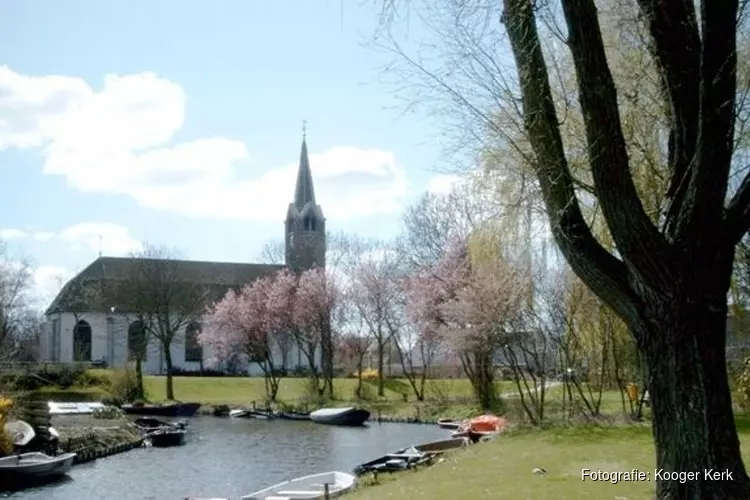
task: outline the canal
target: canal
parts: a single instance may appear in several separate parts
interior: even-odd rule
[[[446,432],[433,425],[369,423],[367,427],[355,428],[328,426],[307,422],[250,420],[207,417],[190,418],[186,445],[172,448],[142,448],[73,467],[67,480],[45,486],[14,493],[8,497],[17,500],[82,500],[108,498],[124,500],[179,500],[189,496],[202,497],[237,498],[269,485],[294,477],[333,470],[349,472],[359,463],[410,445],[448,437]]]

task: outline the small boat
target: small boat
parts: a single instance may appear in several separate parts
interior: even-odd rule
[[[96,410],[104,409],[105,405],[100,402],[81,402],[77,403],[65,402],[59,402],[49,401],[48,406],[50,415],[77,415],[92,414]]]
[[[472,443],[476,443],[480,441],[484,441],[493,437],[504,431],[507,426],[507,419],[493,415],[482,415],[474,418],[463,424],[457,431],[452,434],[453,437],[468,437]]]
[[[311,420],[310,413],[304,412],[290,411],[292,412],[283,412],[277,415],[278,418],[286,420],[309,421]]]
[[[448,430],[458,430],[462,423],[462,421],[451,419],[439,419],[436,424],[441,428]]]
[[[277,417],[270,411],[263,410],[245,409],[236,409],[229,412],[229,416],[234,418],[257,419],[262,419],[269,420]]]
[[[302,477],[283,482],[248,495],[241,497],[242,500],[316,500],[325,498],[326,485],[329,498],[337,497],[352,489],[356,482],[356,477],[350,474],[335,471],[317,474]]]
[[[181,429],[169,429],[161,428],[148,432],[145,436],[146,439],[150,441],[153,447],[165,447],[180,446],[185,444],[185,439],[186,431]]]
[[[14,445],[19,447],[28,445],[36,435],[36,434],[32,426],[23,420],[19,420],[8,422],[4,425],[4,429],[7,434],[11,436]]]
[[[135,415],[166,416],[165,417],[193,417],[201,407],[201,403],[171,403],[163,405],[143,404],[125,404],[120,407],[126,414]]]
[[[162,428],[183,430],[187,428],[188,424],[187,420],[182,419],[172,422],[165,421],[152,417],[138,417],[133,420],[133,422],[139,429],[147,431]]]
[[[66,474],[71,468],[76,455],[75,453],[68,453],[53,457],[43,453],[37,452],[31,452],[0,458],[0,478],[4,479],[1,484],[22,483],[49,478]]]
[[[420,453],[442,453],[462,448],[470,444],[470,441],[468,437],[459,437],[448,439],[435,441],[413,446],[412,449]]]
[[[327,408],[314,411],[310,413],[310,418],[313,422],[331,425],[352,426],[362,426],[369,418],[371,413],[367,410],[351,407],[343,408]]]
[[[411,449],[405,449],[395,453],[388,454],[357,466],[353,471],[355,475],[359,476],[369,472],[394,472],[403,471],[429,462],[437,455],[433,453],[421,453]]]

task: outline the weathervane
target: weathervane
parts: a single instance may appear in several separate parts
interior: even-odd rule
[[[302,129],[303,135],[303,139],[306,139],[306,132],[307,120],[305,120],[303,119]]]

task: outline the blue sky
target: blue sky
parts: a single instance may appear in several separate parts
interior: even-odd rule
[[[100,246],[105,255],[124,255],[146,242],[176,247],[189,259],[253,262],[266,241],[281,238],[286,205],[291,200],[303,119],[308,120],[308,143],[317,196],[331,228],[380,238],[398,233],[401,209],[429,186],[438,184],[441,148],[433,121],[417,113],[403,114],[403,104],[394,98],[394,87],[384,82],[382,69],[393,57],[364,46],[377,27],[378,3],[343,0],[270,0],[222,1],[174,0],[117,2],[5,0],[0,8],[0,237],[33,259],[40,294],[53,294],[60,283],[96,257]],[[410,22],[409,38],[419,39],[420,27]]]

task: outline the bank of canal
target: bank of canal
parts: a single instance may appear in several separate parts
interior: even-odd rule
[[[250,420],[206,417],[190,418],[187,445],[173,448],[141,448],[73,467],[68,479],[57,483],[12,494],[10,498],[17,500],[82,500],[108,498],[124,500],[178,500],[189,496],[235,498],[292,477],[330,470],[351,471],[357,464],[405,446],[446,437],[447,432],[431,425],[372,423],[362,428],[333,427],[306,422]]]

